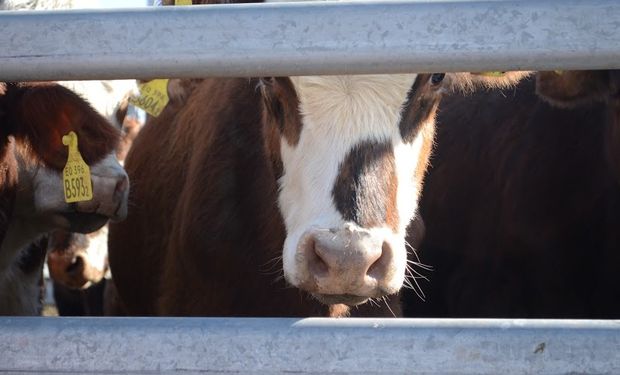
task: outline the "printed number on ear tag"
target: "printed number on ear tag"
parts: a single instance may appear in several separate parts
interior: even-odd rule
[[[84,161],[78,149],[78,137],[76,133],[72,131],[62,137],[63,144],[68,147],[68,157],[67,162],[63,170],[63,183],[64,187],[65,201],[69,203],[92,200],[93,196],[91,178],[89,166]]]
[[[192,5],[192,0],[175,0],[175,4],[176,6],[187,5]]]
[[[144,110],[151,115],[156,117],[159,116],[169,101],[168,91],[167,90],[169,79],[155,79],[139,85],[140,96],[129,98],[129,103]]]

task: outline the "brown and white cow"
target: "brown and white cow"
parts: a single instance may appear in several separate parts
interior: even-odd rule
[[[108,246],[108,227],[107,225],[94,232],[85,234],[58,230],[51,232],[48,236],[47,246],[48,246],[47,264],[50,276],[53,282],[53,295],[59,315],[103,315],[103,294],[109,274],[107,244]],[[110,118],[114,117],[116,123],[122,124],[121,131],[121,139],[116,151],[117,160],[122,164],[134,140],[143,124],[134,111],[128,114],[130,106],[125,96]],[[113,95],[97,101],[101,106],[106,102],[115,102],[117,98]],[[88,94],[84,97],[91,98]]]
[[[620,275],[617,271],[620,260],[620,137],[620,71],[567,71],[562,73],[540,72],[535,78],[521,82],[513,91],[477,93],[467,98],[454,96],[444,99],[438,121],[437,146],[421,199],[421,212],[427,227],[420,255],[423,262],[433,265],[425,303],[420,303],[414,294],[405,299],[405,313],[409,316],[466,317],[573,318],[620,318]]]
[[[19,293],[40,278],[45,251],[27,250],[33,246],[39,248],[45,245],[37,243],[37,238],[54,229],[62,229],[84,233],[98,229],[110,219],[123,219],[127,212],[128,177],[114,156],[114,150],[118,141],[118,131],[99,115],[82,99],[70,90],[53,83],[0,83],[0,218],[0,314],[36,314],[40,305],[26,293]],[[90,165],[93,190],[93,200],[74,203],[65,203],[61,172],[67,160],[67,147],[62,144],[62,136],[73,130],[78,136],[79,149],[85,161]]]
[[[110,227],[110,264],[120,300],[128,314],[270,316],[345,315],[350,307],[397,294],[404,282],[407,264],[406,228],[414,215],[433,139],[435,113],[443,92],[457,88],[473,88],[476,83],[508,87],[524,74],[510,73],[500,79],[466,74],[425,74],[262,78],[258,79],[207,79],[194,85],[185,102],[171,102],[161,116],[149,122],[138,136],[125,164],[132,181],[131,208],[127,221]],[[390,314],[385,307],[369,314]]]

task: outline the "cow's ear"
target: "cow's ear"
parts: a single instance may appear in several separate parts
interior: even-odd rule
[[[33,152],[33,156],[53,168],[62,170],[67,160],[67,147],[62,144],[62,137],[73,130],[78,136],[78,147],[85,161],[89,164],[97,162],[115,149],[119,140],[120,132],[90,106],[86,101],[70,90],[57,84],[49,83],[31,83],[27,84],[11,85],[8,90],[16,92],[7,95],[12,99],[10,114],[10,132],[18,141],[26,144]]]
[[[452,90],[464,92],[472,92],[479,88],[507,88],[515,86],[518,82],[532,73],[528,71],[510,71],[506,72],[493,72],[471,73],[451,73],[447,75],[449,85],[452,89]]]
[[[574,107],[589,104],[594,102],[606,100],[612,92],[612,72],[606,71],[547,71],[543,72],[539,72],[536,77],[536,91],[539,96],[554,106],[565,108]]]

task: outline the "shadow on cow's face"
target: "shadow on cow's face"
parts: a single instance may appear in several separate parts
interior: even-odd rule
[[[267,145],[279,172],[279,205],[287,231],[283,252],[284,276],[289,283],[311,293],[322,302],[330,304],[341,303],[353,305],[398,292],[404,282],[407,265],[406,229],[416,210],[423,177],[431,150],[435,112],[441,96],[444,75],[409,75],[342,76],[275,78],[261,80],[266,125],[277,129],[281,140]]]

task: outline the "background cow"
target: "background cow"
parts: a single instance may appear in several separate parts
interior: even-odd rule
[[[78,232],[88,232],[98,229],[110,219],[123,219],[127,212],[128,179],[124,171],[114,156],[114,150],[118,141],[118,131],[99,115],[82,99],[70,90],[53,83],[0,83],[0,119],[2,143],[0,151],[1,176],[0,181],[0,302],[0,314],[37,314],[40,307],[39,301],[24,297],[32,293],[19,294],[40,279],[44,256],[44,244],[36,243],[39,237],[54,229],[63,229]],[[93,191],[93,200],[66,204],[61,172],[67,161],[68,150],[61,139],[72,130],[78,135],[78,146],[84,159],[90,166]],[[29,250],[33,241],[37,248]]]
[[[60,230],[50,233],[48,266],[53,283],[54,299],[61,315],[66,314],[77,315],[102,313],[102,296],[104,284],[103,278],[107,271],[107,225],[99,230],[89,234],[75,233]],[[127,97],[137,92],[136,80],[93,80],[91,81],[63,81],[59,83],[75,92],[88,101],[93,108],[121,129],[122,137],[117,152],[117,159],[122,162],[131,143],[143,122],[134,116],[126,116],[129,107]],[[96,7],[92,0],[0,0],[0,10],[40,10]],[[38,243],[32,247],[37,248]]]
[[[53,293],[59,315],[103,315],[103,296],[106,283],[110,276],[108,264],[108,225],[96,231],[88,234],[70,232],[62,230],[53,231],[48,236],[48,258],[47,263],[53,284]],[[121,128],[121,139],[116,151],[117,158],[122,165],[133,141],[143,124],[141,117],[137,115],[124,96],[118,108],[110,116],[115,118],[115,122],[123,124]],[[116,96],[108,96],[107,101],[111,102],[116,100]]]
[[[426,234],[421,249],[422,261],[433,266],[428,285],[427,302],[420,302],[414,294],[406,296],[406,316],[462,317],[581,318],[620,318],[620,273],[616,272],[620,261],[620,172],[618,168],[620,157],[620,73],[616,71],[540,72],[535,78],[521,82],[515,89],[498,92],[482,92],[466,98],[453,96],[443,102],[437,129],[437,147],[421,200],[421,212],[426,225]]]

